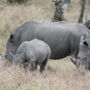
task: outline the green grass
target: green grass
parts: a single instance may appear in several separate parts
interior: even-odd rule
[[[20,90],[20,86],[15,85],[13,86],[12,86],[11,90]]]
[[[33,83],[29,85],[26,90],[37,90],[37,88],[35,84]]]
[[[5,37],[0,37],[0,49],[1,53],[5,48],[5,46],[6,38]]]

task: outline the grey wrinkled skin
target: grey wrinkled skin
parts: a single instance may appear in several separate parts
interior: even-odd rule
[[[67,56],[71,55],[75,57],[77,56],[79,48],[79,44],[81,35],[86,34],[84,33],[89,33],[89,30],[82,24],[74,24],[67,22],[64,21],[60,22],[47,23],[31,22],[27,22],[22,25],[15,30],[14,31],[10,36],[7,41],[6,46],[6,55],[5,53],[6,58],[12,60],[11,55],[8,53],[10,52],[14,54],[15,54],[17,50],[21,43],[25,41],[29,41],[35,38],[39,39],[43,41],[49,45],[51,49],[51,56],[50,58],[55,60],[63,58]]]
[[[81,38],[79,48],[79,52],[77,58],[77,66],[80,67],[78,66],[83,66],[87,69],[90,69],[90,34],[85,35],[81,36]]]
[[[50,58],[51,53],[51,49],[50,48],[46,43],[42,41],[37,39],[34,39],[30,41],[24,41],[19,47],[15,55],[13,55],[13,64],[18,65],[24,64],[24,66],[27,62],[28,65],[26,66],[30,66],[30,70],[35,70],[37,67],[38,64],[40,67],[40,69],[41,73],[44,69],[47,63],[49,58]]]

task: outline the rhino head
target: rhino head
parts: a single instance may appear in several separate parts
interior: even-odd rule
[[[79,52],[77,58],[77,66],[83,66],[87,69],[90,69],[90,34],[86,34],[82,36],[81,37],[81,38],[79,46]]]
[[[6,43],[6,49],[5,56],[4,57],[9,60],[12,61],[12,55],[13,54],[15,54],[17,50],[18,46],[17,48],[17,43],[15,41],[14,34],[11,34],[9,38]],[[12,54],[11,54],[11,53],[12,53]]]

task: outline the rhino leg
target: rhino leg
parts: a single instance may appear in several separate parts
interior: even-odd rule
[[[33,61],[31,62],[30,63],[29,67],[30,71],[34,71],[36,68],[35,62]]]
[[[40,65],[40,72],[43,72],[47,63],[48,59],[46,58],[44,62]]]
[[[38,63],[36,61],[35,66],[36,71],[37,69]]]
[[[28,62],[24,62],[23,65],[24,69],[27,70],[28,66]]]

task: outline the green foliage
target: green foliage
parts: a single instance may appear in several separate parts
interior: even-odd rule
[[[0,36],[0,51],[4,51],[3,50],[5,46],[5,39],[7,38],[3,37]]]
[[[29,1],[27,0],[7,0],[7,2],[12,3],[23,3]]]
[[[26,90],[37,90],[36,85],[33,83],[34,84],[30,84]]]
[[[59,18],[59,21],[61,21],[65,20],[64,15],[62,13]]]
[[[6,4],[7,0],[0,0],[0,4]]]
[[[20,90],[20,87],[16,85],[12,87],[11,90]]]

